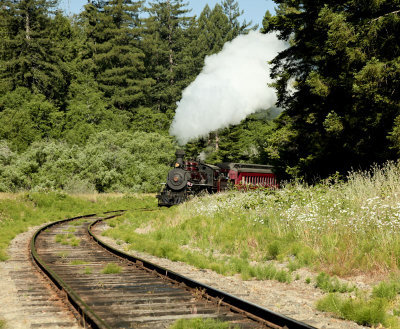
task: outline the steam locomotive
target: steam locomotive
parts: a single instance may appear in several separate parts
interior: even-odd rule
[[[266,165],[251,164],[231,163],[222,163],[216,165],[207,164],[201,161],[188,160],[184,160],[185,153],[182,149],[175,152],[176,157],[176,161],[167,176],[167,182],[161,191],[157,196],[159,206],[170,206],[179,204],[187,200],[190,196],[198,194],[202,192],[214,193],[226,190],[230,186],[235,186],[239,188],[255,188],[259,186],[276,188],[278,187],[276,177],[272,170],[272,166]]]

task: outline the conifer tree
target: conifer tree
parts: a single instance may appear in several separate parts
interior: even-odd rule
[[[140,35],[139,9],[142,3],[141,1],[121,0],[113,0],[111,1],[93,1],[85,6],[85,11],[81,14],[82,22],[87,37],[82,56],[82,63],[89,72],[93,73],[100,89],[113,106],[121,110],[134,112],[134,108],[144,101],[146,90],[151,84],[151,80],[145,78],[145,72],[143,59],[144,55],[139,47]]]
[[[0,10],[2,21],[2,37],[0,41],[0,86],[2,93],[14,90],[18,87],[27,87],[31,92],[45,94],[49,99],[61,102],[67,86],[65,67],[62,62],[57,48],[58,44],[53,39],[56,26],[55,22],[59,16],[54,9],[57,1],[39,0],[3,1],[0,4]],[[56,19],[52,18],[55,14]]]
[[[352,168],[365,168],[375,162],[379,163],[395,157],[390,141],[396,141],[396,124],[395,119],[400,113],[400,19],[400,0],[364,1],[352,0],[319,2],[280,0],[276,16],[266,15],[264,22],[264,32],[275,31],[281,38],[290,41],[290,47],[274,59],[273,76],[278,78],[276,85],[278,93],[279,106],[286,110],[277,123],[277,128],[269,140],[269,153],[280,159],[281,165],[289,172],[309,177],[329,175],[337,171],[345,172]]]
[[[144,24],[145,28],[144,34],[143,47],[146,54],[146,65],[149,77],[153,78],[155,82],[150,91],[149,96],[149,104],[151,104],[157,113],[167,113],[171,120],[176,107],[175,103],[179,100],[182,88],[183,88],[182,81],[186,81],[187,75],[184,68],[183,61],[183,50],[189,44],[187,31],[193,20],[187,16],[189,11],[186,7],[182,0],[159,0],[149,3],[150,7],[146,9],[149,15]]]
[[[235,0],[224,0],[222,3],[223,10],[225,14],[228,18],[231,29],[230,36],[227,38],[231,40],[238,35],[246,33],[251,29],[257,29],[257,25],[252,26],[252,20],[248,24],[245,19],[241,24],[238,18],[244,14],[244,11],[239,9],[239,3]]]

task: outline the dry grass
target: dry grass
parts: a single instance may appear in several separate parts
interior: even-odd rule
[[[14,193],[0,192],[0,200],[15,200],[19,198],[22,194],[25,194],[21,192],[19,193]]]

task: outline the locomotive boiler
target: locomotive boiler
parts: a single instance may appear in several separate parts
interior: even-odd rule
[[[272,166],[267,165],[232,163],[221,163],[217,165],[207,164],[201,161],[189,160],[184,160],[185,153],[182,149],[175,152],[176,158],[173,168],[168,172],[167,181],[161,191],[157,196],[159,206],[170,206],[179,204],[185,201],[191,196],[196,195],[202,192],[214,193],[226,190],[230,186],[235,186],[240,189],[255,188],[260,186],[274,188],[278,187],[276,177],[272,170]]]

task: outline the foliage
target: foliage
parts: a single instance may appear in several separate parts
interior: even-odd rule
[[[271,111],[267,110],[251,115],[236,126],[229,127],[209,135],[208,142],[204,141],[200,146],[205,157],[206,162],[210,163],[229,162],[268,163],[269,157],[264,150],[266,138],[271,134],[272,127],[271,123]],[[189,154],[195,155],[200,153],[199,143],[191,143],[186,147]]]
[[[190,29],[190,25],[194,22],[192,18],[188,16],[189,10],[186,5],[182,0],[158,0],[149,2],[149,7],[145,9],[149,16],[144,21],[143,47],[146,57],[145,63],[148,74],[153,77],[156,83],[152,85],[149,91],[147,104],[151,106],[155,113],[160,113],[167,114],[168,118],[172,119],[174,109],[183,89],[187,84],[187,79],[185,71],[184,54],[184,50],[190,41],[188,38]]]
[[[92,73],[99,88],[112,105],[120,110],[131,111],[143,100],[152,79],[146,78],[144,63],[144,53],[139,47],[140,30],[139,28],[140,22],[138,17],[141,1],[119,0],[112,1],[95,1],[84,6],[84,10],[80,15],[86,38],[85,42],[86,46],[80,59],[87,64],[88,73]]]
[[[224,43],[242,33],[246,33],[250,24],[238,21],[242,14],[235,0],[225,0],[211,9],[207,5],[199,18],[189,16],[190,10],[182,0],[157,0],[146,3],[134,0],[90,1],[78,16],[66,17],[56,8],[57,0],[31,0],[15,1],[5,0],[0,7],[1,32],[0,50],[0,135],[3,166],[0,170],[0,191],[16,191],[24,189],[45,190],[63,189],[70,192],[101,191],[156,191],[160,182],[164,180],[166,169],[171,160],[174,144],[166,135],[182,90],[201,72],[205,57],[222,49]],[[247,147],[253,150],[255,144],[251,140],[259,126],[245,137]],[[232,144],[228,135],[224,140],[224,155]],[[233,158],[246,158],[249,151],[239,152]],[[245,128],[236,133],[246,132]]]
[[[117,135],[123,132],[138,132],[165,136],[184,88],[202,71],[205,57],[221,50],[225,42],[256,27],[241,21],[242,12],[236,0],[222,0],[212,8],[206,5],[199,17],[192,17],[188,5],[182,0],[156,0],[147,2],[135,0],[90,1],[79,15],[67,17],[56,8],[57,0],[3,0],[0,11],[0,138],[5,141],[12,154],[8,161],[14,162],[1,170],[0,190],[65,188],[71,190],[93,190],[104,191],[129,189],[151,191],[168,162],[159,163],[152,173],[155,178],[148,182],[142,169],[136,169],[139,180],[130,179],[119,167],[111,168],[110,159],[93,151],[93,136],[105,131]],[[327,177],[337,171],[343,174],[352,168],[367,168],[372,162],[381,163],[400,154],[400,97],[398,85],[400,77],[399,0],[361,2],[357,0],[314,2],[305,1],[277,0],[276,16],[266,13],[263,23],[263,32],[274,32],[291,45],[272,61],[279,106],[285,111],[271,124],[272,117],[254,115],[238,125],[214,132],[206,139],[187,145],[187,153],[196,156],[203,152],[209,162],[229,161],[274,162],[281,177],[302,176],[308,181],[314,181],[315,177]],[[45,142],[59,154],[68,154],[69,167],[57,177],[59,169],[52,168],[50,179],[43,177],[45,171],[34,158],[38,148],[46,149]],[[76,157],[87,159],[89,155],[83,154],[83,150],[97,156],[96,163],[85,169],[73,162]],[[126,159],[124,164],[132,165],[138,162]],[[172,142],[164,140],[168,150]]]
[[[353,168],[366,168],[375,162],[381,163],[389,159],[394,159],[399,150],[398,135],[398,118],[400,111],[400,95],[398,87],[400,80],[400,52],[399,31],[400,27],[399,2],[390,0],[362,2],[356,0],[315,2],[303,1],[279,0],[275,16],[267,13],[263,22],[263,32],[276,32],[280,38],[288,41],[291,46],[272,61],[273,67],[272,76],[278,79],[275,84],[278,94],[278,105],[284,109],[284,113],[277,121],[274,133],[267,137],[266,151],[276,160],[276,164],[287,174],[302,176],[311,182],[316,176],[325,177],[337,171],[344,173]]]
[[[0,98],[0,139],[5,139],[13,144],[13,148],[21,151],[25,150],[31,144],[36,141],[48,138],[59,138],[61,134],[62,124],[62,114],[56,106],[51,102],[49,102],[43,94],[33,93],[26,87],[17,87],[15,90],[4,94]]]
[[[1,17],[5,27],[3,31],[4,38],[2,37],[0,43],[1,54],[0,59],[0,89],[2,93],[12,91],[19,87],[26,87],[32,92],[44,95],[52,101],[61,102],[66,89],[68,75],[66,64],[63,60],[60,47],[68,36],[64,34],[61,27],[65,21],[68,30],[67,19],[54,11],[56,1],[31,0],[11,1],[2,1],[1,12]],[[53,42],[54,37],[59,43]]]
[[[91,136],[86,144],[81,148],[66,143],[53,141],[33,143],[26,151],[18,155],[12,152],[7,143],[3,142],[2,157],[3,166],[0,170],[1,183],[0,190],[4,192],[30,189],[43,190],[51,190],[62,189],[70,192],[117,191],[133,191],[154,192],[158,190],[158,186],[164,179],[174,155],[174,146],[170,138],[154,133],[136,132],[132,133],[126,132],[114,133],[110,131],[103,131]]]

